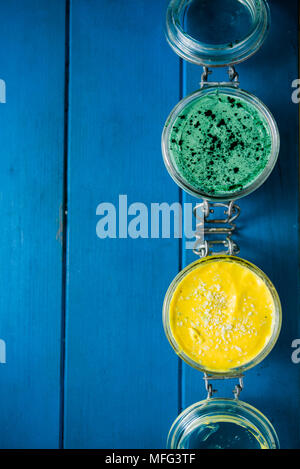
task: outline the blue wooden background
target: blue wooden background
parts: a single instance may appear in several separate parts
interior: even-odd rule
[[[1,0],[0,78],[6,82],[6,103],[0,103],[0,206],[1,210],[0,277],[0,339],[6,343],[6,363],[0,363],[0,448],[164,448],[168,429],[180,409],[205,397],[201,374],[178,361],[164,336],[161,321],[162,300],[169,283],[181,267],[195,258],[185,250],[185,240],[167,239],[99,239],[96,235],[96,206],[102,202],[118,203],[118,194],[127,194],[129,202],[155,202],[196,201],[180,192],[165,170],[160,153],[160,135],[166,117],[179,98],[197,88],[201,72],[197,66],[182,63],[166,44],[162,29],[165,1],[123,0]],[[279,341],[272,353],[262,364],[247,373],[242,397],[265,413],[275,425],[283,448],[300,448],[300,367],[291,362],[291,341],[300,337],[298,227],[298,106],[291,101],[291,83],[298,75],[298,1],[271,0],[272,25],[270,35],[260,51],[238,68],[242,88],[252,91],[269,106],[278,123],[281,136],[281,151],[277,167],[262,188],[240,202],[242,213],[238,223],[241,256],[254,262],[268,274],[278,289],[283,303],[283,327]],[[231,395],[231,385],[222,382],[219,386],[219,395]]]

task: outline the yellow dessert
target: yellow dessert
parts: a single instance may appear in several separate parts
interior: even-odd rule
[[[196,267],[184,276],[178,284],[172,296],[169,308],[169,322],[171,331],[180,351],[184,352],[188,357],[208,371],[225,372],[248,363],[260,353],[269,341],[273,331],[275,318],[275,305],[270,288],[263,279],[239,259],[225,258],[221,257],[198,263]]]

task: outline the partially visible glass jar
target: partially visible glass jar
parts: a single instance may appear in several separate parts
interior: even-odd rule
[[[175,420],[169,432],[167,443],[167,449],[280,449],[279,441],[275,430],[269,420],[259,411],[249,404],[236,399],[212,398],[194,404],[183,411]]]
[[[214,201],[222,201],[235,200],[249,194],[262,185],[269,176],[274,167],[278,157],[280,145],[280,139],[277,125],[275,120],[268,108],[256,97],[248,92],[232,86],[208,86],[197,91],[184,98],[174,107],[166,121],[162,135],[162,150],[164,162],[169,174],[178,185],[187,192],[196,197]],[[217,96],[218,93],[228,99],[239,100],[238,105],[242,102],[249,106],[249,110],[253,110],[266,128],[270,142],[270,150],[268,156],[265,157],[267,161],[262,169],[252,177],[250,172],[251,178],[248,183],[242,184],[232,190],[224,192],[220,190],[213,193],[200,185],[190,182],[176,160],[173,141],[173,135],[175,124],[195,103],[202,99]],[[212,135],[203,132],[201,139],[206,138],[212,142],[217,138],[217,134]],[[212,162],[216,163],[216,156],[219,151],[215,148],[214,153],[211,157]],[[207,153],[202,149],[201,159],[208,158]],[[225,176],[229,175],[228,168],[224,165],[223,172]],[[190,154],[190,150],[184,149],[185,155]],[[228,102],[229,113],[232,105]],[[223,145],[228,145],[228,138]],[[263,142],[258,142],[263,149]],[[196,122],[192,129],[200,123]],[[243,132],[243,123],[241,122],[241,128]],[[245,135],[245,143],[248,137]],[[252,144],[255,145],[254,139]],[[186,121],[182,121],[184,125]],[[240,164],[244,164],[242,160]]]
[[[177,275],[171,283],[166,293],[163,305],[163,324],[166,336],[177,355],[189,365],[205,373],[212,374],[219,377],[234,377],[242,374],[247,370],[255,366],[259,363],[270,353],[276,342],[280,333],[282,316],[281,305],[278,294],[273,284],[263,271],[253,264],[243,259],[234,256],[222,255],[215,255],[200,259],[192,263],[182,270]],[[201,360],[196,361],[188,355],[178,343],[172,331],[170,319],[170,307],[173,296],[177,288],[183,279],[192,272],[196,270],[199,266],[207,266],[211,263],[215,263],[219,261],[223,261],[231,263],[235,263],[251,271],[260,279],[261,279],[271,295],[274,307],[274,316],[272,324],[272,330],[268,340],[258,354],[252,359],[244,363],[240,366],[231,367],[227,370],[221,371],[214,369],[209,369],[201,364]]]
[[[166,36],[169,44],[177,54],[186,60],[199,65],[213,66],[224,66],[238,63],[248,58],[260,48],[266,37],[269,29],[270,21],[269,7],[265,0],[175,0],[171,0],[168,7],[166,17]],[[197,29],[193,28],[193,22],[197,24]]]

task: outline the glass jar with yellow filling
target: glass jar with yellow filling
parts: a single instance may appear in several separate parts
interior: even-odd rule
[[[163,307],[163,321],[166,334],[172,346],[178,355],[188,364],[204,372],[230,376],[244,371],[254,366],[266,357],[273,347],[279,335],[281,323],[281,305],[276,289],[266,275],[258,268],[249,262],[233,256],[210,256],[192,263],[178,274],[171,284],[166,294]]]

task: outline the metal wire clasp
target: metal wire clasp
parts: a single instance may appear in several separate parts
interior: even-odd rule
[[[200,84],[201,88],[205,87],[206,86],[230,86],[239,87],[239,77],[238,73],[235,69],[235,67],[231,65],[228,69],[228,75],[229,81],[217,82],[209,82],[208,79],[208,75],[212,74],[212,70],[211,70],[206,66],[203,67],[203,72],[201,76],[201,80]]]
[[[235,399],[239,399],[240,394],[244,387],[243,379],[243,375],[230,376],[226,376],[210,375],[206,373],[205,372],[203,378],[205,382],[205,386],[207,393],[207,399],[213,398],[213,394],[217,392],[217,390],[213,388],[213,384],[208,381],[214,380],[227,379],[233,379],[235,378],[239,380],[239,383],[234,386],[233,392]]]
[[[235,255],[239,253],[239,247],[231,238],[236,226],[234,222],[240,213],[240,207],[232,201],[227,203],[217,202],[210,202],[206,200],[205,201],[195,206],[193,210],[194,215],[196,218],[196,230],[195,234],[196,240],[193,251],[197,255],[202,258],[212,254],[222,254]],[[214,218],[213,215],[216,209],[222,207],[224,208],[225,218]],[[218,238],[214,239],[204,239],[207,234],[209,238],[213,235],[217,236],[222,235],[226,235],[225,239]],[[225,249],[216,251],[214,250],[218,245]]]

